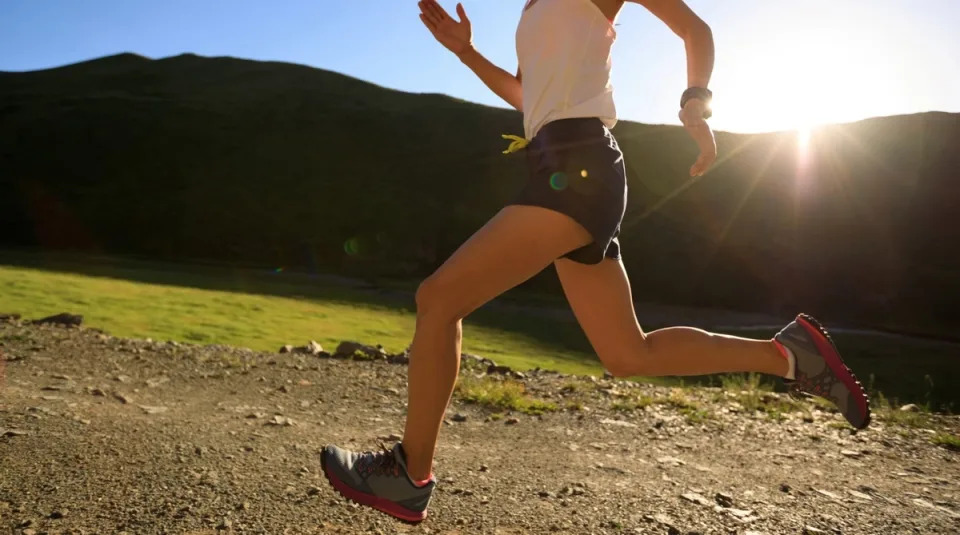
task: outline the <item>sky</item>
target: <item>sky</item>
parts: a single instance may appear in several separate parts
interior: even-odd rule
[[[929,111],[960,111],[960,0],[688,0],[688,5],[712,27],[716,49],[716,63],[710,87],[714,93],[714,129],[744,132],[810,129],[818,124],[853,121],[869,117]],[[201,0],[0,0],[0,71],[38,70],[127,51],[157,59],[182,53],[292,62],[336,71],[391,88],[415,92],[437,92],[493,106],[507,107],[434,39],[419,21],[416,0]],[[679,97],[687,83],[683,42],[640,5],[627,4],[617,21],[618,39],[613,52],[613,84],[620,118],[654,124],[677,124]],[[463,0],[464,6],[473,24],[475,46],[492,61],[513,73],[517,67],[514,33],[525,0]],[[455,2],[441,0],[441,4],[452,12]]]

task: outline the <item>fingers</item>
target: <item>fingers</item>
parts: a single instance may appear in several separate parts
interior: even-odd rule
[[[432,9],[430,5],[432,2],[429,0],[425,0],[418,2],[421,12],[421,17],[434,31],[440,23],[440,19]]]
[[[436,25],[431,22],[422,12],[419,16],[420,19],[427,28],[431,33],[436,34],[437,29]]]
[[[690,175],[694,177],[703,176],[713,163],[715,159],[715,155],[711,155],[707,153],[701,153],[697,160],[690,170]]]
[[[470,24],[470,21],[466,14],[465,10],[463,7],[462,3],[457,3],[456,10],[461,22],[463,23]]]
[[[450,18],[444,9],[434,0],[423,0],[428,10],[432,15],[435,20],[439,23],[445,20]]]

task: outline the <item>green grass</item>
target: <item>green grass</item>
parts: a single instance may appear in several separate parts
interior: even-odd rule
[[[503,380],[493,377],[484,377],[480,379],[470,376],[460,377],[456,390],[457,397],[465,402],[478,404],[491,409],[516,411],[527,414],[539,414],[558,410],[558,406],[552,402],[536,399],[526,394],[524,384],[520,382],[511,380]]]
[[[66,311],[84,315],[84,325],[100,328],[116,336],[208,344],[227,344],[274,352],[286,343],[301,344],[314,339],[331,351],[343,339],[382,345],[389,352],[400,352],[409,346],[414,331],[415,315],[412,304],[386,298],[371,298],[370,292],[324,282],[289,282],[281,277],[231,273],[233,285],[216,279],[217,275],[155,269],[115,270],[115,275],[154,279],[158,282],[141,282],[106,276],[93,276],[0,265],[0,306],[3,312],[17,312],[30,319]],[[479,311],[477,320],[465,322],[463,351],[484,356],[516,369],[547,368],[567,373],[600,375],[603,371],[595,357],[561,337],[552,341],[535,333],[557,327],[554,321],[513,313]],[[497,316],[491,325],[484,325],[484,317]],[[504,321],[512,322],[510,330],[497,325]]]
[[[953,451],[960,451],[960,436],[953,435],[942,433],[935,435],[932,440],[934,444],[938,445]]]

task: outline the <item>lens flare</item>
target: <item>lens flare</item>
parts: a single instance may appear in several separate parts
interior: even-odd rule
[[[549,180],[551,188],[558,191],[565,189],[567,186],[568,182],[566,174],[562,172],[556,172],[551,175]]]
[[[280,273],[283,272],[285,268],[283,267],[278,267],[273,270],[275,274],[276,273]]]
[[[360,250],[360,244],[358,238],[351,238],[346,241],[344,245],[344,249],[347,254],[351,256],[359,254]]]
[[[582,178],[586,178],[588,177],[588,173],[586,169],[582,169],[584,170],[581,170],[580,175]]]

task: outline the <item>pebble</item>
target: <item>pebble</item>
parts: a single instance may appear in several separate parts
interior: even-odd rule
[[[456,413],[451,419],[455,422],[463,422],[467,421],[467,416],[460,413]]]
[[[790,493],[792,489],[789,485],[785,483],[781,483],[779,486],[779,490],[782,492],[786,493]]]
[[[506,425],[514,425],[519,423],[519,419],[515,418],[516,417],[512,417],[508,419],[505,422]]]
[[[696,504],[707,506],[713,505],[708,499],[701,495],[692,491],[687,493],[681,494],[681,498]]]
[[[734,502],[733,500],[733,496],[729,494],[719,492],[715,495],[715,499],[718,505],[722,507],[732,507]]]
[[[67,509],[58,509],[60,510],[55,510],[50,514],[49,518],[54,519],[60,519],[64,517],[68,514],[69,510]]]

